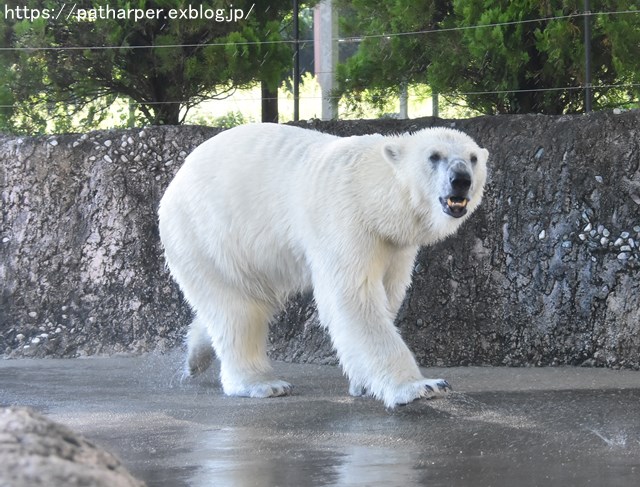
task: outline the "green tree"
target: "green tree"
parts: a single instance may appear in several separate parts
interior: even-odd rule
[[[14,101],[13,94],[10,87],[12,84],[12,61],[14,57],[5,52],[5,56],[0,56],[0,131],[7,131],[11,129],[11,122],[14,112]],[[9,31],[5,24],[0,24],[0,45],[8,45],[9,39]]]
[[[462,95],[469,106],[484,113],[528,113],[532,112],[554,114],[582,111],[584,103],[584,91],[574,88],[585,85],[584,34],[584,19],[580,14],[584,3],[580,0],[549,0],[542,2],[530,0],[474,0],[470,1],[454,0],[454,15],[442,23],[443,27],[464,27],[465,29],[440,34],[436,48],[436,55],[428,71],[429,82],[437,91],[455,93],[491,92],[484,94]],[[629,50],[638,52],[639,45],[640,18],[639,14],[615,15],[593,15],[592,20],[592,85],[607,86],[628,83],[640,74],[637,56],[630,56]],[[594,109],[627,103],[635,96],[632,88],[607,88],[594,90]],[[630,8],[630,1],[591,1],[592,12],[607,12]],[[489,27],[467,28],[491,24],[503,24]],[[551,17],[562,17],[557,19],[532,21]],[[628,35],[624,37],[617,34],[618,30]]]
[[[388,34],[432,30],[451,13],[451,6],[449,1],[429,1],[417,2],[410,0],[384,0],[376,2],[365,0],[339,0],[338,4],[341,12],[340,25],[341,35],[350,38],[352,43],[360,40],[357,52],[343,63],[338,65],[337,78],[339,87],[337,95],[345,96],[347,103],[353,106],[363,101],[370,103],[382,109],[390,97],[397,95],[403,85],[426,82],[427,71],[432,59],[432,49],[428,48],[429,38],[417,35],[397,36]]]
[[[63,122],[82,109],[88,114],[83,123],[90,126],[107,112],[116,97],[129,99],[143,122],[154,124],[177,124],[182,122],[189,108],[205,100],[228,96],[234,90],[259,80],[273,88],[279,85],[281,72],[290,64],[291,50],[288,44],[281,42],[279,18],[292,7],[289,0],[263,1],[235,0],[231,2],[219,0],[207,1],[159,0],[78,1],[73,4],[75,11],[71,16],[71,3],[61,10],[63,2],[48,0],[32,0],[25,2],[8,1],[7,7],[13,12],[40,12],[40,18],[21,19],[12,14],[4,19],[5,30],[10,31],[10,44],[16,47],[40,47],[49,49],[36,50],[4,51],[3,61],[11,64],[10,73],[4,76],[9,80],[15,108],[14,120],[20,120],[23,130],[41,131],[48,118],[56,117]],[[140,9],[136,19],[133,9]],[[49,18],[44,18],[43,12],[49,12]]]
[[[414,2],[410,5],[402,0],[384,0],[374,5],[383,14],[372,28],[360,32],[366,34],[429,31],[435,32],[365,39],[357,56],[345,63],[340,72],[345,92],[358,87],[369,87],[384,97],[389,89],[396,89],[403,73],[408,73],[406,81],[428,84],[437,92],[465,101],[468,106],[483,113],[565,113],[583,110],[584,91],[575,88],[584,85],[584,23],[581,0],[466,0]],[[637,84],[640,76],[640,14],[592,15],[592,85],[608,87],[594,90],[594,109],[623,105],[638,97],[638,87],[610,88],[611,85]],[[637,8],[632,0],[593,0],[591,4],[592,13],[629,10]],[[361,29],[367,26],[359,17],[368,15],[359,0],[348,2],[357,13],[355,25]]]

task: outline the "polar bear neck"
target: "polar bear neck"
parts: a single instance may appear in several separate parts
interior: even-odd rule
[[[370,232],[380,238],[401,247],[419,245],[421,240],[420,235],[429,219],[428,214],[418,214],[412,207],[410,190],[401,180],[392,166],[381,157],[381,144],[376,144],[359,157],[353,166],[354,180],[358,181],[354,195],[361,220]]]

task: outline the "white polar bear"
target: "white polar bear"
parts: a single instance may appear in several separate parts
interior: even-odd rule
[[[159,227],[169,269],[196,313],[187,335],[187,374],[196,375],[212,363],[214,349],[221,363],[221,381],[225,394],[256,397],[286,395],[292,385],[275,377],[266,352],[268,323],[291,295],[312,287],[321,322],[329,333],[354,395],[369,393],[389,407],[446,393],[450,386],[442,379],[425,379],[393,323],[410,282],[418,247],[436,242],[455,232],[481,201],[486,178],[488,151],[478,146],[469,136],[453,129],[431,128],[399,136],[366,135],[342,138],[305,129],[274,124],[252,124],[229,129],[201,144],[191,153],[164,194],[159,207]]]

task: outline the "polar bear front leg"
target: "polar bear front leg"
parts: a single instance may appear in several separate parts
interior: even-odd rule
[[[416,363],[413,355],[400,336],[394,324],[394,315],[390,312],[385,289],[381,281],[364,281],[356,290],[333,282],[322,282],[323,278],[314,276],[314,292],[321,322],[327,327],[342,366],[350,381],[350,394],[361,395],[364,390],[384,402],[387,407],[406,404],[417,399],[434,397],[446,394],[451,388],[444,379],[428,379],[423,377]]]
[[[404,300],[407,290],[411,283],[412,276],[415,258],[419,248],[415,246],[398,249],[391,258],[392,264],[386,271],[383,278],[383,284],[387,302],[387,307],[394,322],[399,310]],[[367,392],[364,384],[357,383],[351,380],[349,390],[350,395],[355,396],[364,396]]]
[[[390,266],[386,271],[383,278],[383,283],[388,302],[390,312],[395,320],[406,295],[407,290],[411,283],[414,265],[418,251],[418,246],[410,246],[398,250],[392,254]]]

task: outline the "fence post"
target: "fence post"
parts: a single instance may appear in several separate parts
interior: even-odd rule
[[[584,108],[586,114],[592,111],[592,97],[591,74],[591,21],[590,0],[584,0],[584,33],[585,55],[585,95]]]
[[[293,79],[293,100],[294,104],[293,109],[293,121],[299,121],[299,86],[300,82],[299,41],[299,4],[298,0],[293,0],[293,33],[295,42],[294,47]]]
[[[335,85],[335,74],[338,57],[338,46],[337,39],[338,29],[337,16],[333,8],[332,0],[323,0],[314,8],[314,32],[315,72],[322,91],[322,120],[332,120],[338,118],[337,100],[333,98]]]
[[[128,108],[128,122],[127,124],[128,128],[135,128],[135,113],[136,107],[133,99],[129,97]]]
[[[400,87],[399,100],[399,116],[398,114],[399,119],[409,119],[408,112],[408,84],[405,82],[403,82]]]

